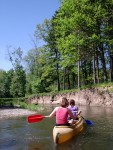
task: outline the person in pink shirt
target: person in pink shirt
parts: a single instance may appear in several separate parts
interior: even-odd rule
[[[70,109],[67,108],[69,104],[69,103],[66,97],[63,97],[60,102],[60,106],[55,108],[49,116],[50,117],[56,116],[56,126],[59,126],[64,125],[68,126],[71,124],[69,123],[68,122],[68,116],[69,116],[73,119],[75,120],[76,118],[76,116],[74,116]]]

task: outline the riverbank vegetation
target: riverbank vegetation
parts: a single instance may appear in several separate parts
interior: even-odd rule
[[[13,98],[17,99],[23,97],[27,97],[35,95],[39,95],[39,93],[46,93],[53,94],[61,92],[67,92],[75,90],[79,90],[85,88],[89,88],[93,87],[107,84],[107,86],[112,85],[113,81],[113,12],[112,10],[113,6],[113,2],[109,0],[102,1],[76,0],[61,0],[61,5],[59,9],[53,15],[52,19],[48,20],[46,19],[42,24],[38,24],[34,32],[34,36],[32,40],[33,44],[33,48],[29,50],[25,57],[23,57],[23,52],[20,47],[16,49],[11,47],[7,48],[9,59],[12,64],[12,69],[8,71],[0,70],[0,98]],[[45,44],[38,48],[38,42],[43,40]],[[0,99],[0,100],[2,104],[2,100]]]
[[[11,109],[16,108],[21,108],[30,110],[35,111],[40,110],[38,109],[42,109],[40,105],[33,104],[29,104],[26,100],[26,98],[0,98],[0,108],[13,108]]]

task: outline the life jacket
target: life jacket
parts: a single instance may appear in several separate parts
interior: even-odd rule
[[[78,107],[76,106],[68,106],[68,110],[69,108],[75,117],[76,116],[78,111]]]

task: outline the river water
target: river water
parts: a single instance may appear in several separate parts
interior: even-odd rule
[[[79,106],[79,107],[82,111],[82,115],[84,118],[89,120],[93,122],[95,124],[92,126],[87,126],[84,132],[71,140],[63,144],[56,146],[54,145],[52,136],[52,132],[55,122],[55,118],[46,118],[41,121],[37,123],[28,124],[27,119],[27,117],[21,117],[17,118],[7,119],[0,120],[0,150],[64,150],[113,150],[113,109],[111,108],[91,107],[83,106]],[[36,112],[43,115],[47,115],[53,110],[54,106],[45,106],[44,110],[40,112]]]

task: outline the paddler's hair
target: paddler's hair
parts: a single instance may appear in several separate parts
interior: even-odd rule
[[[75,104],[75,103],[74,99],[70,99],[69,104],[74,106]]]
[[[62,107],[66,107],[70,104],[69,103],[66,97],[62,97],[62,99],[60,100],[60,104]]]

